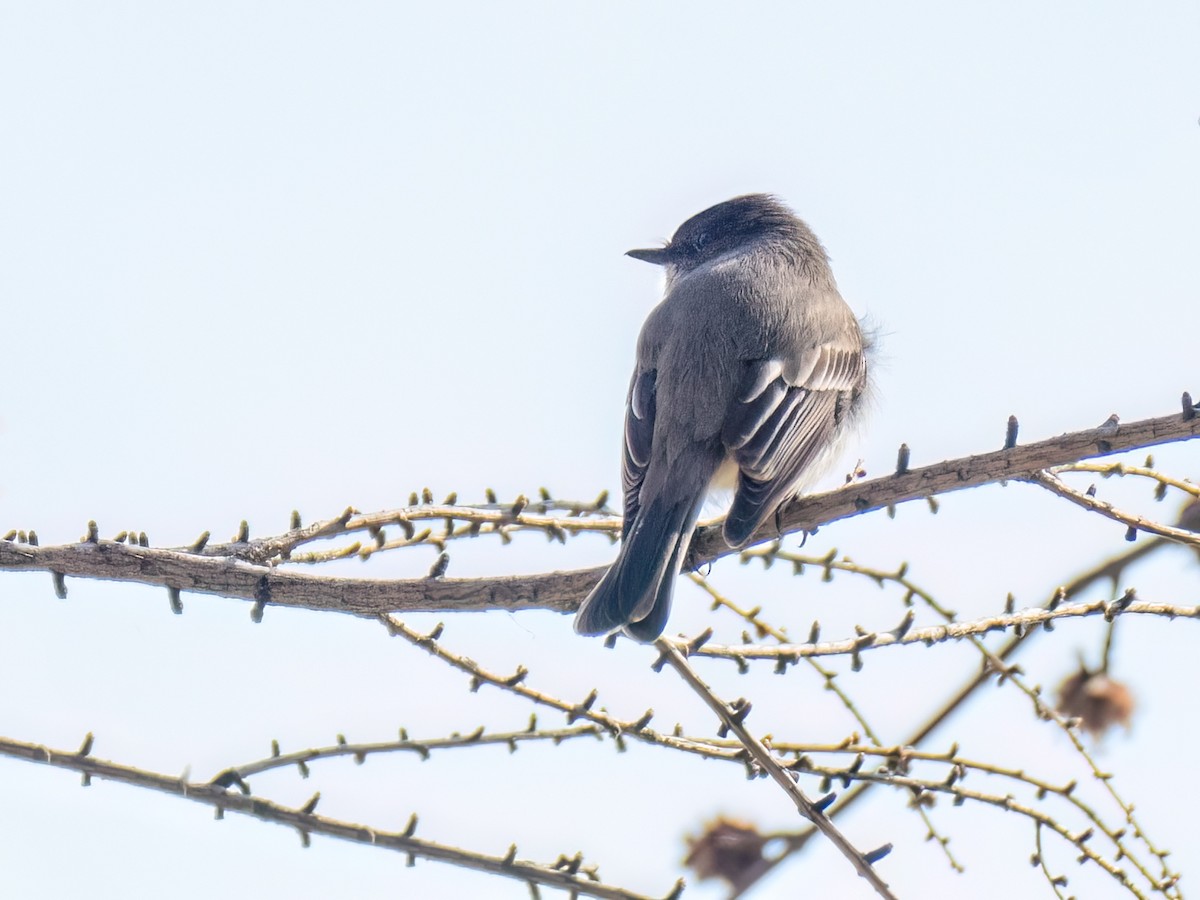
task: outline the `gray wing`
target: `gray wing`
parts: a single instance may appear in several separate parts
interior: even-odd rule
[[[655,403],[656,369],[642,372],[635,371],[630,385],[625,419],[623,465],[624,517],[621,537],[626,537],[640,508],[640,490],[649,463],[656,408]]]
[[[793,492],[825,450],[831,447],[866,384],[866,365],[862,346],[855,344],[824,344],[810,349],[797,360],[766,359],[749,362],[739,392],[723,426],[722,440],[740,468],[737,491],[723,529],[726,541],[733,547],[744,545],[761,523]]]

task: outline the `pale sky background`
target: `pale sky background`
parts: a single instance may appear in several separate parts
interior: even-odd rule
[[[1020,416],[1022,440],[1175,411],[1183,389],[1200,396],[1195,333],[1200,285],[1200,11],[1193,3],[1012,3],[990,11],[958,3],[755,4],[6,3],[0,8],[0,530],[36,528],[44,544],[75,541],[93,517],[106,537],[134,527],[162,546],[232,535],[244,517],[258,536],[284,530],[293,507],[311,519],[403,505],[414,488],[479,500],[485,489],[587,498],[618,486],[620,419],[636,333],[659,294],[658,272],[621,254],[665,238],[689,215],[740,192],[773,191],[822,236],[846,299],[882,331],[878,402],[862,438],[840,463],[883,475],[908,441],[915,465],[1000,447],[1008,414]],[[0,734],[70,748],[94,730],[96,756],[198,778],[266,754],[273,737],[287,749],[351,740],[523,726],[529,707],[494,691],[468,694],[466,680],[368,622],[272,608],[255,627],[244,603],[185,594],[185,615],[173,617],[162,589],[71,581],[68,601],[55,600],[49,575],[0,575]],[[291,770],[253,780],[257,792],[297,806],[319,788],[322,813],[400,829],[415,810],[424,838],[547,861],[582,848],[610,882],[664,894],[679,875],[684,835],[718,812],[792,828],[796,813],[770,783],[747,784],[738,769],[636,745],[625,756],[592,744],[545,747],[320,763],[306,782]],[[99,780],[85,792],[69,773],[0,758],[0,894],[7,897],[528,897],[526,886],[319,837],[304,851],[293,831]],[[1008,591],[1028,605],[1092,562],[1125,548],[1123,528],[1018,484],[945,497],[935,518],[922,503],[830,526],[808,544],[885,568],[910,559],[912,576],[965,616],[998,612]],[[1188,774],[1197,739],[1195,622],[1137,621],[1118,634],[1116,670],[1141,701],[1132,735],[1111,734],[1098,757],[1192,887],[1200,881],[1200,788]],[[692,732],[712,732],[712,718],[669,672],[651,674],[652,650],[575,638],[564,615],[412,616],[421,628],[446,620],[446,644],[501,672],[525,662],[530,684],[576,700],[594,686],[613,713],[633,718],[649,705]],[[858,845],[897,844],[879,869],[902,897],[1051,895],[1029,862],[1034,828],[1011,814],[939,804],[933,817],[969,873],[955,877],[899,794],[880,791],[843,823]],[[819,617],[830,637],[900,620],[900,598],[871,584],[754,574],[729,561],[713,569],[713,582],[801,634]],[[887,740],[899,739],[978,663],[966,648],[874,653],[842,682]],[[1062,734],[1035,721],[1015,691],[993,688],[933,741],[1062,780],[1084,774]],[[754,698],[753,726],[798,739],[838,740],[853,728],[808,671],[742,676],[715,664],[704,671],[725,695]],[[601,537],[552,546],[536,535],[453,548],[450,574],[479,575],[601,564],[614,554]],[[762,886],[756,897],[872,895],[831,847],[815,845]],[[1099,623],[1063,624],[1022,659],[1032,678],[1050,687],[1099,648]],[[1195,558],[1173,549],[1130,575],[1144,599],[1200,603]],[[670,630],[741,629],[682,584]],[[1083,897],[1120,894],[1059,846],[1054,863]],[[396,577],[425,573],[432,555],[423,550],[346,571]],[[1176,507],[1149,504],[1149,487],[1102,482],[1102,495],[1169,520]],[[1196,445],[1154,451],[1162,469],[1196,477]]]

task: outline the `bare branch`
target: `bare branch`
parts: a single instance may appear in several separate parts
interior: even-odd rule
[[[312,813],[313,801],[301,809],[287,808],[263,798],[231,791],[215,784],[190,782],[185,779],[97,759],[84,752],[63,751],[0,737],[0,754],[28,761],[78,771],[88,778],[94,777],[142,787],[214,807],[220,816],[226,809],[297,829],[305,842],[308,834],[314,833],[405,853],[411,858],[423,858],[583,895],[618,900],[653,900],[649,896],[599,882],[593,869],[581,869],[579,858],[563,858],[559,865],[545,865],[517,859],[515,845],[505,856],[494,856],[465,850],[415,837],[415,815],[404,832],[381,831],[359,824],[337,820]]]
[[[502,744],[514,753],[521,742],[551,741],[556,744],[578,737],[604,738],[608,734],[598,725],[586,725],[556,729],[538,729],[535,719],[531,719],[530,725],[526,730],[487,733],[482,726],[467,734],[455,733],[445,737],[422,739],[410,739],[403,728],[398,741],[348,742],[340,739],[333,745],[309,748],[288,753],[280,753],[275,746],[271,756],[226,769],[212,780],[216,782],[225,781],[231,784],[244,783],[244,779],[262,772],[309,763],[318,760],[350,756],[361,764],[368,756],[406,752],[415,754],[426,760],[434,751]]]
[[[280,571],[279,566],[298,544],[355,530],[371,530],[421,517],[467,521],[463,534],[473,534],[472,526],[502,529],[507,522],[542,531],[552,537],[591,529],[612,535],[620,525],[605,513],[603,494],[594,504],[568,504],[571,514],[556,518],[526,512],[526,505],[468,507],[446,504],[361,515],[351,508],[337,518],[273,538],[209,546],[206,539],[187,548],[161,549],[100,539],[93,525],[81,543],[48,547],[8,540],[0,542],[0,570],[51,572],[58,592],[65,594],[65,576],[162,585],[170,590],[212,594],[254,602],[375,617],[388,612],[546,609],[572,613],[604,572],[604,567],[531,575],[476,578],[363,579],[322,576]],[[1028,479],[1045,467],[1200,436],[1200,416],[1173,415],[1122,425],[1081,431],[1033,444],[955,460],[853,484],[831,492],[804,497],[787,505],[776,518],[780,528],[763,529],[754,540],[815,528],[851,516],[912,500],[998,481]],[[692,544],[687,567],[692,569],[733,552],[720,537],[719,525],[701,526]],[[584,522],[577,516],[588,509],[597,516]]]
[[[1134,536],[1137,531],[1143,531],[1173,542],[1182,544],[1200,550],[1200,534],[1187,529],[1163,525],[1147,518],[1119,510],[1108,503],[1089,496],[1070,487],[1055,475],[1048,472],[1039,472],[1031,475],[1024,480],[1045,488],[1055,494],[1085,509],[1095,512],[1126,525]]]
[[[773,521],[755,534],[751,541],[759,541],[798,531],[810,531],[831,522],[909,501],[992,483],[1021,479],[1047,467],[1173,442],[1189,440],[1200,436],[1200,417],[1193,412],[1189,418],[1186,412],[1122,425],[1107,426],[1062,435],[1041,442],[945,462],[848,485],[836,491],[799,498],[786,505],[777,517],[778,530]],[[688,565],[691,569],[729,553],[717,526],[702,527],[692,542]]]
[[[719,699],[687,662],[683,653],[671,642],[661,639],[656,644],[666,662],[670,664],[720,719],[724,728],[736,735],[757,763],[789,795],[802,815],[816,826],[854,866],[857,872],[869,882],[879,896],[895,900],[895,896],[873,867],[872,862],[882,858],[891,849],[890,844],[867,855],[856,849],[824,812],[832,798],[815,803],[808,798],[799,786],[793,773],[784,767],[758,738],[752,735],[743,724],[750,705],[742,700],[733,707]]]
[[[1142,614],[1171,618],[1200,618],[1200,606],[1185,606],[1154,602],[1133,600],[1131,591],[1125,598],[1110,602],[1103,600],[1057,606],[1053,609],[1037,607],[1013,613],[908,630],[902,634],[891,631],[872,632],[837,641],[814,643],[796,643],[727,645],[706,643],[695,651],[693,655],[725,659],[736,662],[762,660],[792,662],[811,657],[856,655],[869,650],[920,643],[928,645],[1012,629],[1029,630],[1059,619],[1088,617],[1100,614],[1111,620],[1117,616]],[[674,642],[675,647],[687,647],[687,642]]]
[[[1135,836],[1141,840],[1162,865],[1162,877],[1156,880],[1147,867],[1109,828],[1102,829],[1116,842],[1121,851],[1150,882],[1165,893],[1174,885],[1178,877],[1166,864],[1166,853],[1158,849],[1135,821],[1132,807],[1117,793],[1111,777],[1101,771],[1075,731],[1066,720],[1042,701],[1039,688],[1027,685],[1017,666],[1007,666],[1004,661],[1017,647],[1021,638],[1015,638],[997,651],[991,651],[976,635],[964,634],[963,638],[971,642],[985,659],[985,670],[959,692],[951,704],[962,703],[977,686],[994,674],[1014,685],[1030,699],[1039,718],[1055,723],[1063,730],[1096,779],[1122,810]],[[839,561],[835,550],[820,558],[807,557],[782,550],[778,541],[769,545],[744,551],[743,558],[761,558],[768,567],[775,559],[791,560],[795,574],[801,574],[807,565],[827,571],[838,569],[864,576],[880,583],[891,581],[904,588],[908,596],[917,597],[952,625],[958,624],[954,616],[928,592],[908,578],[906,564],[893,572],[869,568],[845,559]],[[1071,592],[1081,591],[1095,580],[1113,576],[1114,560],[1071,581]],[[1134,592],[1128,591],[1124,596],[1105,605],[1102,609],[1107,616],[1115,616],[1134,601]],[[867,784],[860,784],[833,807],[829,814],[836,816],[864,793]],[[940,719],[952,711],[953,705],[945,707],[907,743],[914,744],[924,738]],[[1061,586],[1044,608],[1049,611],[1057,609],[1070,593]],[[1132,560],[1135,554],[1126,554],[1116,562],[1118,571]],[[875,637],[861,630],[854,641],[868,643]],[[802,846],[810,831],[799,835],[791,842],[792,846]],[[894,634],[907,634],[910,623],[907,617]],[[1177,607],[1173,609],[1193,615],[1191,608]],[[783,861],[786,852],[771,862]],[[734,656],[740,667],[747,664]],[[852,658],[858,658],[857,652],[851,651]],[[1157,540],[1146,543],[1152,548]]]
[[[464,611],[544,609],[572,612],[604,571],[600,568],[532,575],[470,578],[370,579],[320,576],[227,558],[197,555],[186,550],[147,548],[102,541],[44,547],[0,541],[0,570],[51,572],[56,578],[75,577],[138,583],[275,605],[372,617],[391,611]]]

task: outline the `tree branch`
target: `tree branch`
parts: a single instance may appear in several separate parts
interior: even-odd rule
[[[1161,444],[1189,440],[1200,436],[1200,417],[1189,403],[1181,413],[1119,425],[1106,423],[1100,427],[1062,435],[1041,442],[943,462],[910,471],[904,462],[895,473],[822,494],[801,497],[785,505],[776,518],[778,522],[762,527],[751,540],[756,542],[799,531],[809,531],[838,520],[914,500],[997,482],[1017,480],[1043,469],[1087,458],[1100,457]],[[691,545],[687,567],[696,568],[730,552],[715,524],[700,528]]]
[[[65,576],[165,586],[175,598],[180,590],[254,601],[258,610],[269,604],[374,617],[390,612],[546,609],[572,613],[607,567],[527,575],[474,578],[362,579],[305,574],[281,570],[292,548],[306,541],[344,533],[352,526],[375,532],[390,522],[406,525],[416,514],[407,509],[355,517],[353,509],[332,520],[270,538],[205,548],[207,537],[188,548],[155,548],[99,539],[94,524],[83,541],[76,544],[43,547],[14,540],[16,532],[0,543],[0,570],[51,572],[60,593],[65,593]],[[1041,442],[945,462],[910,471],[905,464],[897,473],[796,500],[783,507],[773,524],[754,535],[755,541],[813,529],[847,517],[913,500],[999,481],[1026,479],[1048,467],[1200,436],[1200,418],[1189,404],[1184,413],[1067,434]],[[587,529],[610,533],[617,521],[604,515],[602,500],[578,507],[601,516],[582,525],[574,512],[560,518],[527,514],[520,503],[498,511],[494,504],[472,508],[446,504],[423,512],[432,518],[466,520],[465,536],[476,526],[502,530],[506,524],[542,531],[560,539]],[[718,524],[698,528],[686,565],[692,569],[735,551],[724,544]]]
[[[94,758],[89,755],[90,740],[77,752],[50,749],[44,746],[0,738],[0,754],[28,761],[83,772],[85,786],[91,776],[150,789],[214,807],[220,816],[225,810],[231,810],[273,823],[291,826],[299,831],[306,844],[309,833],[315,833],[405,853],[411,858],[419,857],[566,891],[570,893],[616,900],[652,900],[647,896],[600,882],[592,869],[580,868],[581,858],[563,858],[552,866],[517,859],[514,844],[505,856],[491,856],[414,837],[416,817],[412,817],[404,832],[379,831],[366,826],[317,815],[313,811],[319,794],[302,809],[290,809],[263,798],[228,790],[218,784],[189,782],[185,776],[172,776]],[[677,897],[683,888],[680,883],[668,897]]]

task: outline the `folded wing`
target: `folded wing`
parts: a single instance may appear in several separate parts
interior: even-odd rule
[[[797,488],[839,433],[852,403],[865,385],[865,360],[861,346],[826,344],[812,348],[797,360],[768,359],[748,363],[740,389],[723,425],[722,440],[741,470],[737,490],[723,530],[726,541],[735,548],[744,544],[761,524]]]
[[[656,370],[635,372],[629,390],[624,431],[623,475],[624,513],[622,538],[626,537],[640,508],[640,490],[649,463],[656,410],[655,398]]]

